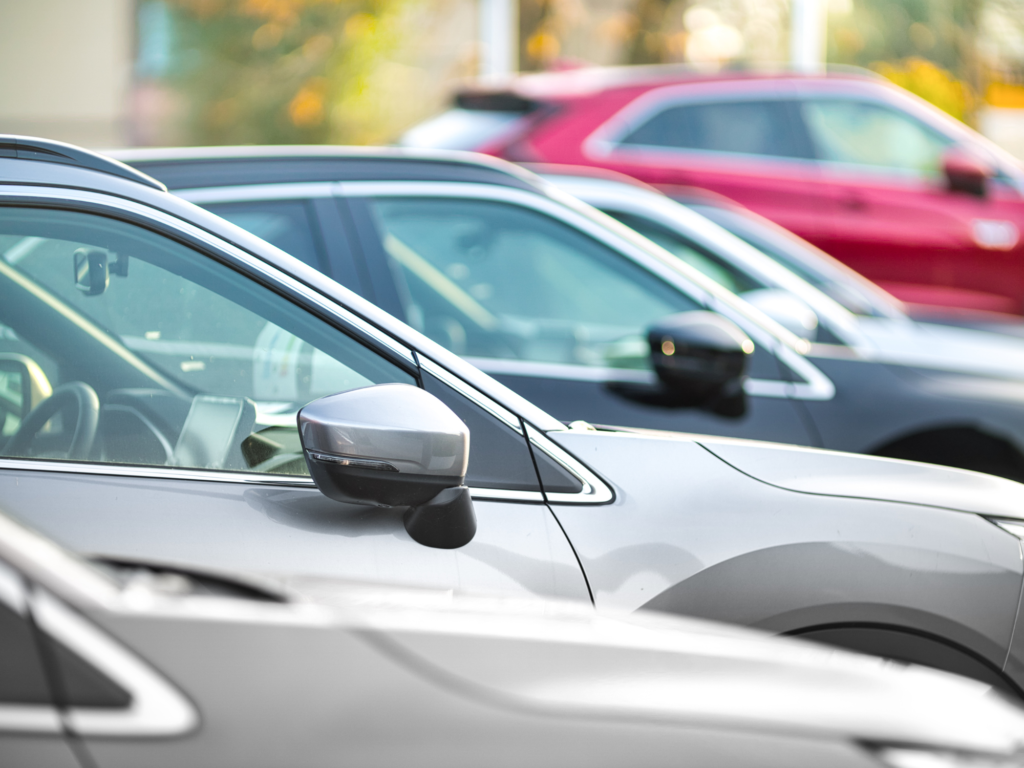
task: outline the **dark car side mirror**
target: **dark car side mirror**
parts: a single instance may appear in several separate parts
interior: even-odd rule
[[[311,475],[319,490],[331,499],[347,503],[389,507],[409,507],[404,518],[405,529],[414,540],[427,546],[448,549],[459,548],[472,540],[477,528],[470,490],[463,484],[468,465],[469,429],[441,400],[417,387],[403,384],[382,384],[321,398],[303,407],[297,416],[302,449]]]
[[[691,311],[673,315],[659,321],[647,331],[651,362],[659,382],[655,387],[633,384],[608,385],[617,393],[632,400],[660,406],[700,408],[726,417],[741,417],[746,411],[746,397],[743,386],[746,376],[749,355],[754,351],[754,344],[738,326],[720,315],[707,311]]]
[[[948,190],[952,192],[961,192],[983,198],[987,192],[987,183],[993,174],[993,170],[989,164],[970,151],[958,146],[954,146],[947,150],[942,156],[942,167],[946,180]]]

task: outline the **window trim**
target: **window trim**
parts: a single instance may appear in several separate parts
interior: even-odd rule
[[[130,694],[130,704],[124,708],[69,707],[62,713],[56,705],[7,704],[0,702],[0,732],[18,732],[63,734],[66,726],[79,736],[130,737],[160,737],[179,736],[197,729],[200,720],[198,712],[186,696],[147,664],[41,587],[30,585],[11,567],[0,560],[0,578],[4,583],[4,589],[0,589],[0,600],[18,615],[30,619],[50,637],[62,644]]]

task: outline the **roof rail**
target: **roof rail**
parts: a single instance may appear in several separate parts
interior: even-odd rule
[[[66,143],[26,136],[0,134],[0,158],[15,158],[65,164],[113,175],[143,184],[161,191],[167,191],[165,185],[149,176],[118,161]]]

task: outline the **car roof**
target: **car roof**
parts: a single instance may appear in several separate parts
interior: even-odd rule
[[[503,105],[496,100],[505,99],[504,109],[514,107],[516,98],[520,100],[517,111],[525,111],[533,100],[558,99],[590,96],[601,92],[623,88],[643,88],[686,82],[704,82],[746,80],[777,80],[781,79],[807,81],[837,80],[882,81],[880,76],[868,70],[855,67],[828,67],[824,72],[814,73],[803,72],[782,67],[729,68],[710,72],[705,68],[684,64],[605,67],[586,67],[552,72],[532,73],[496,81],[474,83],[463,88],[456,96],[456,105],[470,109],[501,109]]]
[[[107,154],[160,180],[170,189],[302,182],[379,181],[393,180],[480,183],[512,187],[537,192],[538,187],[531,174],[504,160],[467,152],[392,148],[334,146],[263,146],[259,147],[217,147],[111,150]]]

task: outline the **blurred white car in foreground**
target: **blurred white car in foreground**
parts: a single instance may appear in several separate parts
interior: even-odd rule
[[[444,593],[359,586],[322,579],[292,584],[316,598],[306,599],[260,584],[230,577],[141,566],[93,566],[0,515],[0,764],[6,767],[93,768],[187,766],[572,766],[703,766],[896,768],[1017,765],[1024,740],[1024,712],[982,684],[924,668],[907,667],[710,623],[654,616],[613,619],[571,604],[459,597]]]

